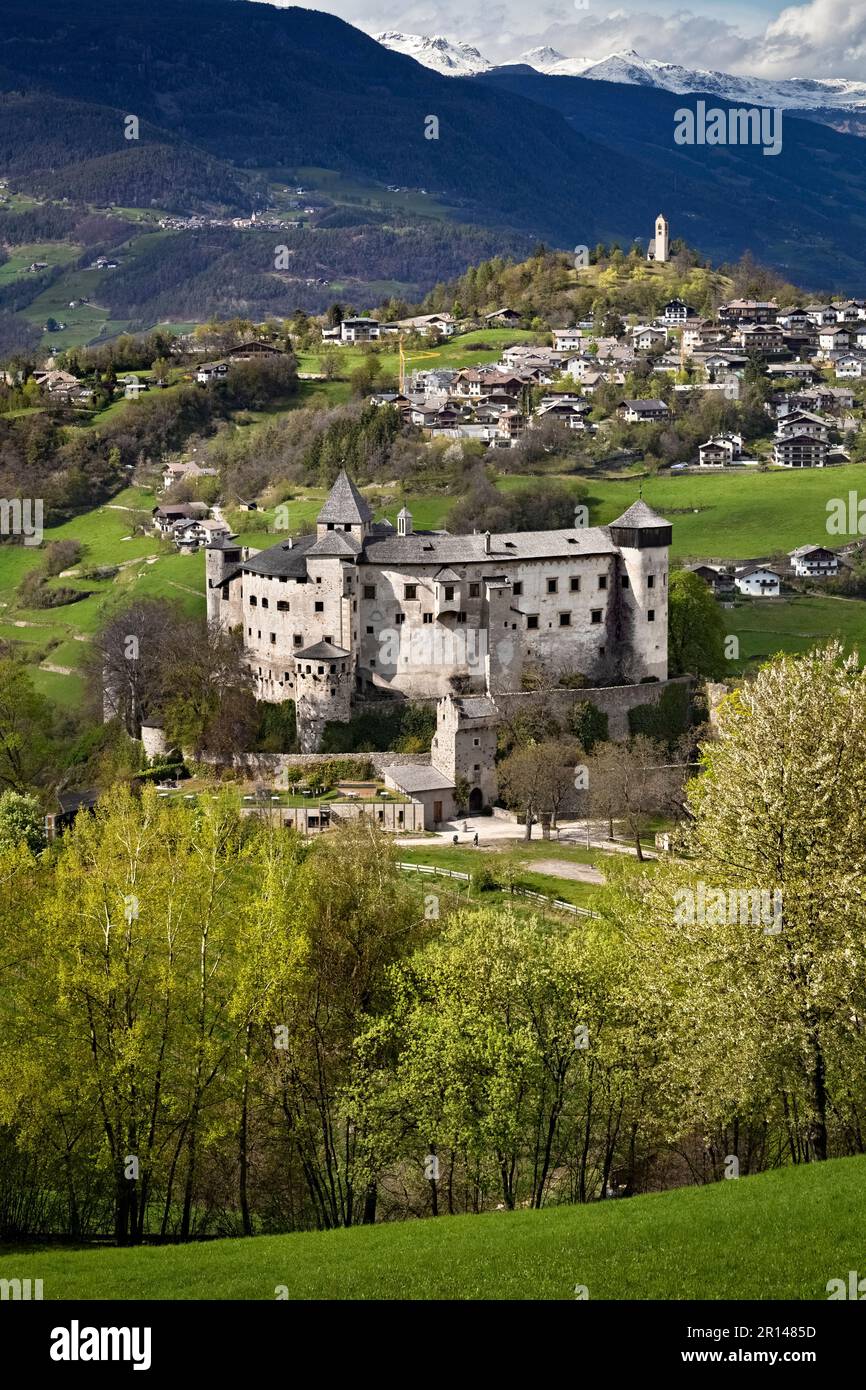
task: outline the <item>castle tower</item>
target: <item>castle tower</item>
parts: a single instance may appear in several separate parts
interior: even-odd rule
[[[294,654],[296,715],[299,747],[302,754],[318,751],[326,723],[331,721],[348,722],[351,717],[351,705],[354,680],[354,662],[349,651],[323,640]]]
[[[622,563],[618,601],[623,605],[623,641],[631,650],[631,669],[627,674],[628,679],[636,683],[649,677],[664,681],[668,679],[668,589],[669,549],[672,537],[672,526],[640,499],[609,526],[610,537],[619,550]]]
[[[207,619],[209,623],[216,623],[225,630],[233,626],[240,620],[240,614],[234,615],[229,612],[230,605],[226,591],[220,587],[224,577],[242,561],[242,548],[234,543],[235,537],[218,536],[205,546]]]
[[[469,783],[468,811],[474,815],[497,798],[498,786],[495,767],[499,714],[495,704],[489,697],[457,697],[449,695],[439,700],[437,707],[437,727],[431,746],[431,764],[454,782],[462,778]]]
[[[370,507],[344,469],[341,469],[317,518],[317,537],[321,538],[332,531],[349,533],[361,546],[368,535],[373,516]]]
[[[411,535],[413,527],[413,520],[411,512],[404,506],[398,514],[397,521],[397,528],[398,536],[403,537]]]
[[[649,245],[647,259],[660,263],[668,263],[670,250],[670,226],[664,214],[660,213],[656,219],[655,228],[655,236]]]

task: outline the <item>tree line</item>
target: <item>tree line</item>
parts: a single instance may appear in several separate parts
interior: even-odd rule
[[[0,1209],[5,1235],[111,1236],[116,1240],[324,1228],[416,1216],[596,1200],[720,1177],[735,1157],[741,1174],[864,1151],[866,964],[862,895],[866,855],[861,809],[866,771],[866,675],[834,645],[799,657],[779,657],[721,704],[714,733],[705,736],[674,852],[650,863],[605,860],[608,885],[594,919],[544,920],[515,908],[453,905],[444,885],[425,879],[422,892],[396,869],[393,845],[367,822],[307,841],[241,811],[231,791],[189,804],[117,787],[45,852],[6,843],[0,853]]]

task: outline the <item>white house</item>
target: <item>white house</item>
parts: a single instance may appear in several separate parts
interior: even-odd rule
[[[748,565],[737,570],[734,581],[737,589],[745,596],[763,598],[775,598],[780,596],[780,582],[778,574],[766,567],[759,565]]]
[[[840,567],[840,560],[836,552],[825,547],[812,545],[803,545],[790,552],[789,556],[795,575],[802,578],[824,578],[838,575]]]
[[[729,466],[742,457],[743,449],[743,437],[739,434],[728,433],[711,437],[707,442],[699,446],[699,463],[701,467],[722,467]]]
[[[366,342],[379,339],[381,332],[380,322],[370,317],[357,316],[344,319],[340,325],[340,342],[348,343]]]
[[[554,351],[580,351],[584,335],[580,328],[562,328],[552,330]]]

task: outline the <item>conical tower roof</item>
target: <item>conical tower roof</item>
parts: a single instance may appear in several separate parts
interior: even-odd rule
[[[319,523],[329,523],[362,525],[372,520],[372,510],[344,469],[341,469],[317,519]]]
[[[623,514],[609,525],[616,527],[621,527],[633,529],[644,528],[653,528],[670,525],[669,521],[649,507],[643,500],[639,499],[632,504]]]

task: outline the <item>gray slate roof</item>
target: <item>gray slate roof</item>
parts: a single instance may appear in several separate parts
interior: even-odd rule
[[[391,563],[429,565],[451,565],[471,562],[546,559],[614,553],[616,548],[605,527],[558,530],[498,534],[490,536],[490,552],[485,550],[484,535],[452,535],[441,532],[414,532],[410,536],[367,542],[364,551],[369,562],[378,565]]]
[[[437,768],[416,764],[388,766],[382,769],[382,775],[390,778],[397,788],[408,794],[426,791],[453,789],[456,784]]]
[[[360,543],[348,533],[335,531],[327,533],[315,541],[306,553],[310,555],[344,556],[354,558],[358,555],[361,548]]]
[[[485,719],[498,717],[497,708],[493,700],[487,697],[469,697],[459,700],[459,708],[462,715],[468,719]]]
[[[362,524],[371,520],[373,515],[369,506],[355,485],[342,468],[317,518],[320,523],[331,522],[349,524]]]
[[[667,520],[652,509],[640,498],[630,506],[623,514],[610,524],[615,527],[636,528],[644,527],[653,528],[670,525]]]
[[[295,660],[334,660],[348,657],[350,653],[345,649],[323,640],[307,648],[293,653]]]

